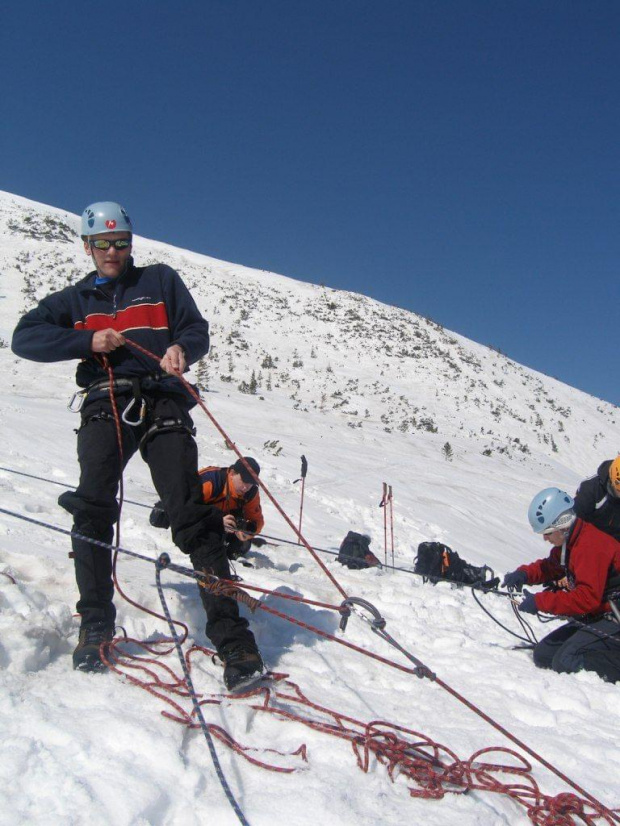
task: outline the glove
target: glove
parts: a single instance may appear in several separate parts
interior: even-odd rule
[[[158,528],[166,529],[170,527],[170,522],[161,502],[160,500],[153,507],[150,514],[149,519],[151,526]]]
[[[521,592],[523,585],[527,583],[527,574],[521,570],[515,570],[515,571],[507,573],[504,577],[502,584],[503,587],[512,588],[519,592]]]
[[[525,594],[524,598],[518,607],[518,609],[520,612],[532,614],[537,614],[538,610],[536,605],[535,598],[534,594],[525,591],[524,594]]]

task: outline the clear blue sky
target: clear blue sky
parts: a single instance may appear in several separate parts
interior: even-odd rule
[[[477,341],[498,347],[510,357],[616,404],[620,403],[618,360],[620,229],[620,1],[616,0],[224,0],[107,3],[23,0],[4,5],[0,38],[3,85],[0,188],[78,213],[92,200],[116,199],[127,207],[140,234],[228,260],[366,294],[425,315]]]

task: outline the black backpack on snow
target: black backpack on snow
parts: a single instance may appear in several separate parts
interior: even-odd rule
[[[380,566],[379,560],[370,550],[370,537],[357,533],[353,531],[349,531],[340,546],[337,561],[351,569],[361,569],[371,567]]]
[[[461,559],[457,552],[439,542],[423,542],[418,545],[417,555],[414,561],[414,573],[422,575],[427,580],[434,584],[441,579],[463,585],[479,585],[485,588],[495,588],[500,580],[493,577],[494,572],[490,567],[485,565],[478,567],[472,565]],[[490,576],[487,580],[487,572]]]

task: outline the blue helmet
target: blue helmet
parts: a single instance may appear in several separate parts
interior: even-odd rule
[[[109,232],[133,232],[131,220],[125,209],[116,202],[97,202],[87,207],[82,214],[81,223],[81,234],[83,238],[93,235]]]
[[[574,500],[570,495],[556,487],[543,489],[534,497],[528,509],[528,519],[533,530],[537,533],[543,533],[555,530],[560,530],[570,527],[576,517],[573,509]]]

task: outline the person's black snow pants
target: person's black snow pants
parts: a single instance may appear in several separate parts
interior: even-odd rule
[[[593,671],[606,680],[612,682],[620,682],[620,624],[614,620],[604,618],[584,626],[572,622],[558,628],[542,639],[534,648],[533,655],[535,664],[541,668],[550,668],[560,673],[572,673],[582,670]]]
[[[149,467],[154,485],[170,519],[173,541],[185,553],[190,554],[195,567],[207,564],[217,576],[229,577],[230,571],[224,547],[222,513],[216,508],[204,503],[198,472],[197,448],[191,432],[192,420],[182,396],[145,393],[148,406],[146,420],[136,428],[122,424],[123,466],[139,448]],[[78,489],[59,496],[59,502],[74,518],[73,531],[110,545],[119,515],[117,498],[121,471],[118,441],[109,398],[104,397],[84,405],[77,443],[80,477]],[[74,537],[72,543],[79,598],[76,607],[83,625],[102,621],[114,625],[116,611],[113,603],[112,554],[110,550]],[[206,596],[200,588],[207,615],[207,634],[217,648],[226,642],[253,639],[246,620],[240,617],[236,601],[230,598]],[[131,397],[119,394],[117,401],[121,413]],[[155,422],[161,425],[140,444],[141,440]]]

